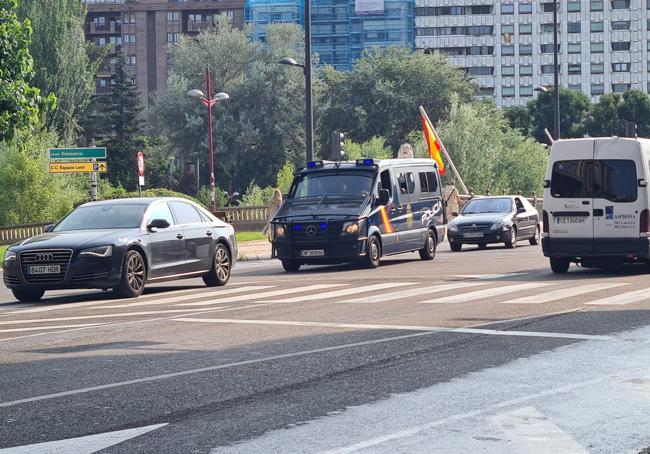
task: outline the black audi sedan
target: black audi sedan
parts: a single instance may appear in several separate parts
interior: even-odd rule
[[[5,284],[19,301],[39,301],[46,290],[88,288],[111,289],[117,297],[138,297],[143,291],[146,283],[195,277],[202,277],[207,286],[221,286],[226,284],[237,256],[237,246],[233,227],[217,218],[200,206],[188,200],[176,198],[136,198],[101,201],[81,205],[55,225],[48,226],[45,233],[8,247],[3,262]]]
[[[540,243],[540,227],[538,211],[523,197],[517,196],[493,196],[491,197],[479,197],[469,200],[463,207],[460,213],[453,213],[458,216],[448,223],[448,238],[451,250],[456,252],[461,250],[463,244],[473,244],[483,248],[492,243],[505,243],[506,248],[515,248],[518,241],[527,239],[532,246]]]

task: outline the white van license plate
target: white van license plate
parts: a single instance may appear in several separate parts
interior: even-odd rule
[[[43,265],[39,266],[30,266],[28,271],[30,275],[49,274],[57,274],[61,272],[60,265]]]
[[[560,217],[555,217],[555,223],[558,224],[585,224],[587,219],[587,217],[582,217],[562,216],[558,216]]]
[[[463,236],[465,238],[480,238],[484,236],[484,233],[482,232],[467,232],[469,233],[464,233]]]
[[[300,256],[305,257],[325,256],[325,251],[322,249],[316,249],[312,250],[301,250],[300,252]]]

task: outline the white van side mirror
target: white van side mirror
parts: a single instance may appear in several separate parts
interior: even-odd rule
[[[638,186],[641,187],[647,187],[648,183],[647,180],[643,179],[639,179],[638,182]]]

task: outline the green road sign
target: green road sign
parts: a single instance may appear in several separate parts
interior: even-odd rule
[[[107,159],[107,151],[105,147],[90,147],[88,148],[52,148],[48,150],[48,158],[51,159]]]

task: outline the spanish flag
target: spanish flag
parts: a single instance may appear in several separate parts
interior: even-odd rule
[[[445,166],[441,154],[442,144],[433,126],[423,112],[421,112],[421,119],[423,127],[424,136],[428,147],[429,158],[435,160],[438,166],[440,176],[445,174]]]

